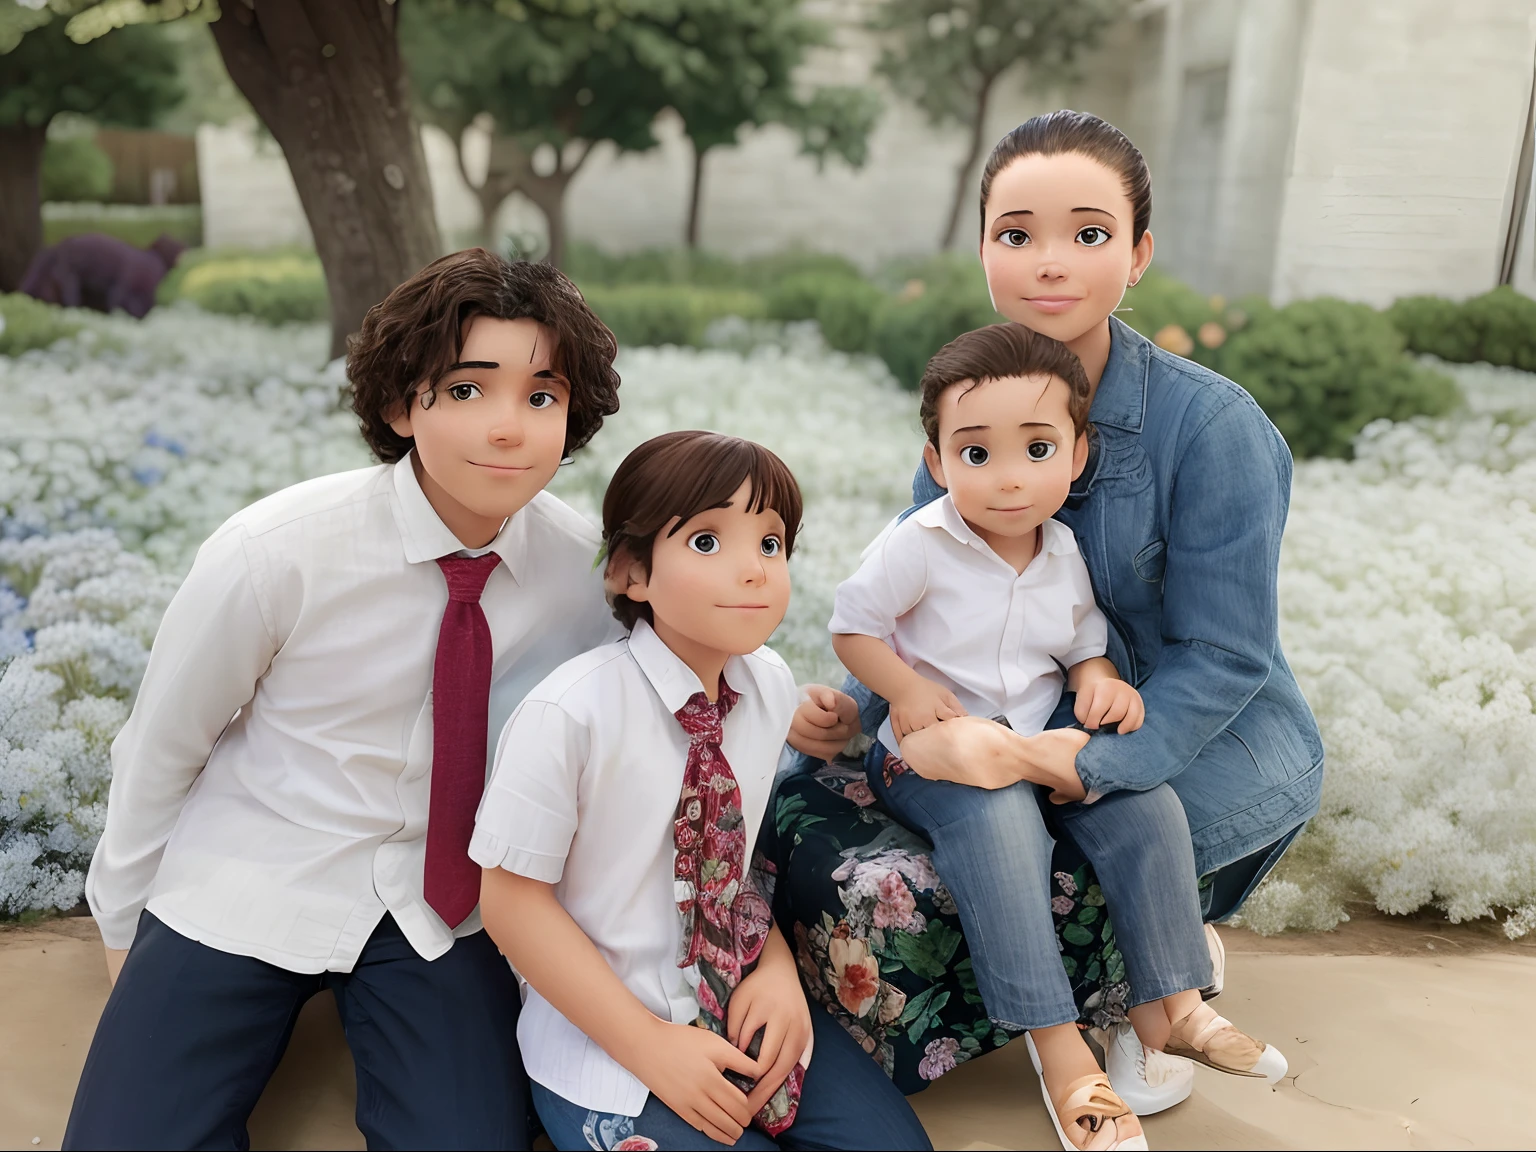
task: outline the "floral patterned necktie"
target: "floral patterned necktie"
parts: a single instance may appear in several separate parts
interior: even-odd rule
[[[675,715],[689,738],[689,750],[675,822],[675,891],[683,928],[678,967],[697,964],[700,977],[697,992],[700,1014],[695,1024],[725,1037],[728,999],[734,990],[756,965],[772,923],[771,911],[748,872],[746,835],[739,786],[721,748],[724,718],[740,698],[721,677],[716,704],[700,690]],[[770,1135],[777,1136],[795,1121],[805,1069],[797,1062],[785,1082],[756,1115],[754,1123]],[[723,1074],[745,1092],[750,1092],[753,1082],[729,1069]],[[746,1053],[757,1060],[764,1030],[759,1029]]]

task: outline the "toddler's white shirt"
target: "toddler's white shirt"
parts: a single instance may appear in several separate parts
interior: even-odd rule
[[[1027,736],[1041,732],[1060,698],[1067,668],[1106,651],[1106,622],[1094,599],[1089,574],[1070,529],[1051,518],[1043,523],[1040,551],[1021,574],[1001,558],[966,524],[947,493],[884,532],[866,552],[856,573],[838,586],[829,630],[834,634],[861,634],[885,640],[908,666],[927,679],[952,690],[969,715],[1007,719],[1013,729]],[[900,753],[888,717],[878,732],[885,748]]]
[[[682,926],[674,886],[674,824],[690,742],[674,713],[702,688],[696,675],[641,619],[628,638],[569,660],[530,692],[502,731],[491,781],[481,802],[469,854],[476,862],[554,885],[555,896],[629,990],[658,1018],[686,1025],[697,1019],[697,967],[678,968]],[[799,698],[793,675],[778,655],[766,647],[726,662],[724,680],[741,697],[724,720],[722,749],[740,789],[749,860],[773,785],[775,770]],[[633,1116],[640,1114],[650,1093],[643,1084],[529,986],[517,1031],[526,1071],[532,1079],[581,1108]]]

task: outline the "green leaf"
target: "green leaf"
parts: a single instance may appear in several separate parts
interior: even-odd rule
[[[1112,958],[1107,961],[1106,980],[1111,983],[1118,983],[1124,980],[1126,976],[1126,971],[1123,959],[1117,951]]]
[[[1069,923],[1064,926],[1062,934],[1067,943],[1081,947],[1092,944],[1094,937],[1086,928],[1074,923]]]
[[[1086,906],[1079,909],[1076,919],[1078,923],[1085,926],[1090,925],[1097,921],[1100,915],[1099,908],[1091,906]]]
[[[1092,884],[1083,895],[1083,904],[1096,907],[1101,907],[1105,905],[1105,899],[1098,884]]]

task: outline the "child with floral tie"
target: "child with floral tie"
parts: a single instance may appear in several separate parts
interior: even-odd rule
[[[629,637],[565,663],[530,693],[504,729],[469,853],[485,868],[481,901],[488,932],[531,986],[518,1033],[536,1108],[559,1148],[929,1148],[921,1127],[895,1086],[828,1014],[809,1011],[793,959],[747,866],[797,700],[789,668],[764,643],[784,617],[790,590],[787,565],[802,511],[798,485],[780,460],[759,445],[707,432],[675,432],[642,444],[618,468],[604,501],[603,526],[610,600]]]

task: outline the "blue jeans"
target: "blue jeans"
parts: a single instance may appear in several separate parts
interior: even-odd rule
[[[1026,1030],[1076,1021],[1078,1012],[1060,956],[1050,902],[1050,870],[1055,829],[1072,838],[1094,866],[1126,967],[1133,1006],[1206,985],[1212,980],[1189,830],[1181,801],[1166,783],[1146,791],[1117,791],[1088,804],[1051,805],[1044,789],[1026,782],[995,790],[922,778],[892,757],[899,770],[886,781],[886,751],[877,740],[864,761],[870,786],[888,812],[933,843],[933,865],[956,902],[983,1002],[992,1020]]]
[[[429,962],[417,955],[389,915],[376,927],[351,973],[297,974],[257,959],[225,953],[182,936],[146,911],[90,1046],[63,1142],[63,1148],[248,1149],[247,1120],[283,1053],[302,1004],[323,988],[333,988],[357,1074],[357,1121],[370,1149],[527,1149],[527,1084],[515,1038],[520,1002],[515,976],[484,932],[460,938],[445,955]]]
[[[652,1148],[684,1150],[749,1149],[855,1149],[930,1150],[932,1145],[904,1097],[876,1063],[827,1012],[815,1005],[811,1007],[814,1047],[794,1125],[774,1139],[754,1127],[746,1129],[734,1145],[719,1144],[692,1127],[652,1095],[637,1118],[591,1111],[572,1103],[534,1081],[530,1085],[535,1107],[556,1149],[608,1151],[627,1139],[648,1138]]]

